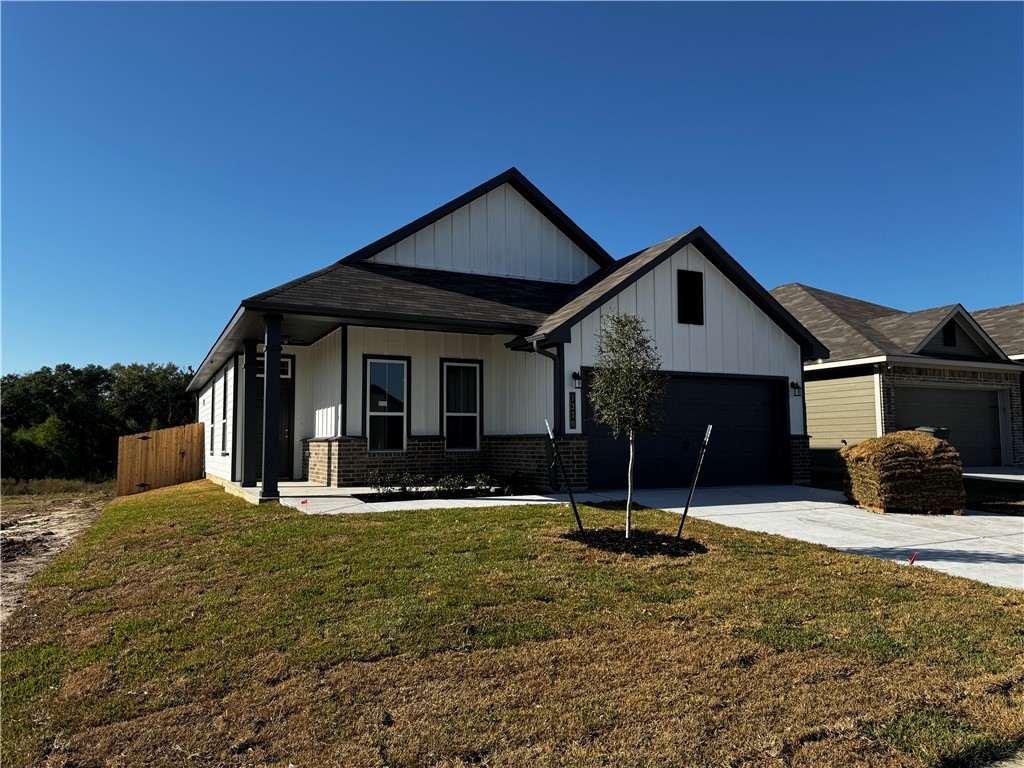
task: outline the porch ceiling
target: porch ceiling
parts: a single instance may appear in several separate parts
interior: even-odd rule
[[[451,318],[348,311],[313,313],[301,310],[291,311],[279,304],[263,306],[247,301],[247,306],[240,306],[196,372],[188,387],[188,392],[197,392],[234,356],[243,352],[245,339],[255,339],[262,342],[264,335],[264,315],[272,313],[283,317],[281,334],[284,346],[308,346],[342,325],[349,325],[489,335],[499,334],[517,336],[533,331],[533,325],[495,321],[485,322]]]

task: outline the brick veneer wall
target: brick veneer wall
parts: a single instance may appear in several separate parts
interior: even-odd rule
[[[433,479],[448,475],[462,475],[470,479],[481,471],[498,479],[518,477],[525,483],[540,489],[561,487],[561,478],[555,476],[550,468],[551,460],[550,441],[545,436],[520,435],[516,436],[482,436],[480,451],[445,451],[443,436],[408,436],[406,452],[368,452],[365,437],[312,438],[303,441],[303,478],[315,483],[338,486],[368,486],[371,472],[378,470],[386,472],[422,474]],[[587,440],[585,436],[563,436],[557,440],[566,471],[574,490],[587,488]]]
[[[801,486],[810,485],[810,476],[811,456],[808,435],[790,435],[790,455],[792,484]]]
[[[897,430],[895,417],[896,397],[895,388],[900,385],[909,386],[924,384],[965,388],[1000,389],[1009,390],[1009,399],[1012,453],[1014,465],[1024,463],[1024,414],[1022,410],[1021,374],[1012,372],[930,368],[903,366],[892,366],[889,370],[882,369],[881,376],[882,419],[883,434]]]
[[[562,489],[562,479],[556,467],[552,467],[553,453],[550,446],[550,440],[545,436],[523,435],[519,436],[488,436],[484,438],[483,449],[489,473],[502,476],[520,475],[528,484],[541,489]],[[588,486],[587,461],[587,437],[582,435],[564,435],[557,439],[559,450],[568,479],[574,490],[585,490]]]

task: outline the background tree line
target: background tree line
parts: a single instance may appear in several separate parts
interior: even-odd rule
[[[103,481],[116,475],[118,436],[185,424],[195,421],[195,399],[185,390],[194,373],[191,369],[183,370],[173,363],[163,365],[134,363],[129,365],[115,364],[107,368],[93,364],[78,368],[67,364],[45,367],[31,373],[4,375],[0,381],[0,472],[4,478],[25,479],[48,477]]]

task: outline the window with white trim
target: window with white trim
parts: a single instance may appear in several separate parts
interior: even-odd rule
[[[406,446],[407,394],[406,382],[407,372],[406,362],[401,360],[371,360],[367,360],[367,428],[368,450],[373,451],[404,451]]]
[[[479,450],[480,398],[480,365],[473,363],[460,363],[444,362],[444,432],[446,443],[446,450]]]
[[[215,439],[216,407],[216,375],[211,379],[210,398],[210,432],[209,455],[213,456],[215,449],[214,443]]]
[[[281,379],[292,379],[292,357],[282,357],[280,361],[281,369]],[[261,354],[257,356],[257,378],[264,378],[265,371],[264,356]]]

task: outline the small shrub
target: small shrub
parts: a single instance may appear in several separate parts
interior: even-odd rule
[[[427,479],[425,475],[421,473],[417,473],[405,472],[398,479],[398,483],[402,492],[417,492],[427,485]]]
[[[485,473],[478,473],[474,479],[474,490],[478,493],[486,493],[490,491],[490,489],[496,485],[495,480]]]
[[[460,475],[447,475],[437,479],[436,484],[436,493],[439,498],[443,498],[444,495],[464,489],[467,485],[464,477]]]
[[[382,494],[392,493],[396,491],[398,484],[398,480],[394,473],[378,469],[374,469],[369,472],[368,481],[377,493]]]

